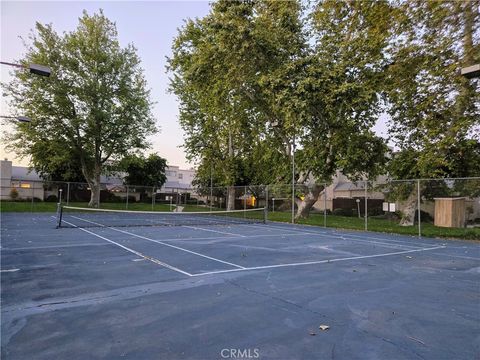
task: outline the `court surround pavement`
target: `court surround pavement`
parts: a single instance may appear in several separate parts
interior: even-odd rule
[[[3,359],[361,359],[480,359],[480,249],[478,242],[410,237],[369,232],[352,232],[278,223],[211,226],[106,228],[73,228],[85,221],[96,221],[86,215],[70,216],[72,228],[56,229],[52,214],[32,214],[2,213],[1,236],[1,354]],[[320,324],[329,326],[328,330],[319,330]]]

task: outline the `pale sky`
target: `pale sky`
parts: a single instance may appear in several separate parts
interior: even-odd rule
[[[57,32],[70,31],[74,30],[84,9],[90,14],[102,9],[108,18],[116,23],[120,42],[124,46],[129,43],[133,43],[138,51],[153,100],[157,103],[153,109],[153,113],[161,129],[160,133],[150,138],[153,145],[152,151],[167,159],[169,164],[187,168],[194,164],[187,164],[182,147],[183,137],[182,131],[178,123],[178,103],[175,96],[167,93],[168,83],[168,76],[165,71],[166,57],[171,55],[171,45],[179,27],[183,25],[185,19],[205,16],[209,11],[210,6],[208,1],[57,1],[50,2],[38,1],[5,1],[1,0],[1,38],[0,57],[1,61],[12,62],[21,58],[25,50],[19,37],[26,38],[37,21],[41,23],[51,23]],[[0,159],[7,158],[18,165],[28,165],[28,161],[21,162],[14,154],[5,152],[3,144],[0,148]],[[1,82],[9,81],[10,67],[1,65]],[[381,118],[374,129],[380,134],[385,134],[385,120]],[[9,115],[9,109],[2,97],[0,115]]]

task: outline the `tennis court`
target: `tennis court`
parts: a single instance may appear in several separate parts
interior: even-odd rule
[[[61,222],[55,214],[2,214],[2,355],[10,359],[95,358],[156,359],[212,359],[235,358],[294,359],[306,358],[345,359],[363,358],[382,359],[471,359],[479,356],[480,296],[480,247],[471,241],[419,238],[376,233],[343,231],[298,225],[265,222],[262,211],[214,214],[173,214],[162,217],[157,214],[102,213],[63,209]],[[321,331],[321,324],[330,327]]]

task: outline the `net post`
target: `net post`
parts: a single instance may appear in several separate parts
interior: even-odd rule
[[[62,218],[63,214],[63,208],[60,201],[58,204],[57,202],[57,223],[56,227],[57,229],[61,227]]]

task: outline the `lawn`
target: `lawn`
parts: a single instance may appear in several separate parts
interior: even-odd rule
[[[444,228],[435,226],[430,223],[423,222],[421,225],[422,236],[433,237],[471,239],[480,240],[480,228]],[[372,218],[368,218],[368,230],[371,231],[402,234],[405,235],[418,235],[418,225],[406,227],[401,226],[396,222],[391,220]],[[327,215],[326,225],[328,227],[357,230],[364,230],[365,226],[365,222],[363,218],[332,215]],[[311,214],[309,218],[299,220],[298,223],[303,224],[319,226],[324,226],[324,214]],[[291,222],[291,212],[268,212],[268,218],[270,221]]]
[[[471,239],[480,240],[480,228],[445,228],[437,227],[430,223],[424,222],[421,225],[422,236],[431,237],[452,238]],[[52,202],[22,202],[2,201],[0,207],[0,212],[56,212],[57,203]],[[414,236],[418,235],[418,229],[417,225],[408,227],[400,226],[397,222],[390,220],[374,218],[368,218],[368,230],[377,232],[394,233]],[[363,218],[332,215],[327,215],[326,227],[356,230],[364,230],[365,223]],[[152,207],[151,203],[136,203],[128,203],[128,210],[145,211],[171,211],[170,204],[156,204]],[[324,218],[323,214],[311,214],[309,218],[299,220],[297,223],[318,226],[324,226]],[[287,222],[291,221],[291,212],[270,212],[268,214],[268,220],[272,221]],[[126,209],[126,203],[102,203],[100,208],[107,209]],[[207,206],[193,205],[186,205],[182,210],[186,212],[193,211],[208,211],[211,209]],[[87,207],[87,202],[72,202],[68,205],[78,207]],[[212,208],[213,211],[224,210],[217,208]],[[261,216],[256,213],[252,213],[251,216]]]

